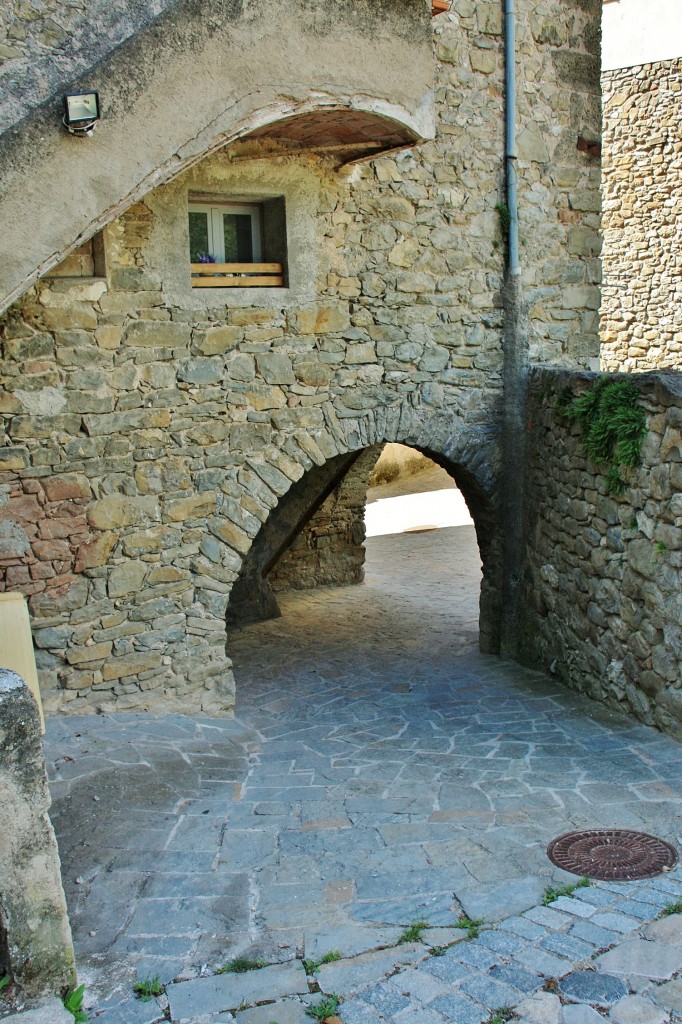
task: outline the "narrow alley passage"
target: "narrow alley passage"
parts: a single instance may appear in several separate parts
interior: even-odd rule
[[[230,636],[239,699],[234,720],[149,714],[54,718],[48,723],[47,754],[54,810],[80,970],[105,1008],[128,994],[135,975],[159,974],[163,982],[216,969],[238,953],[271,963],[338,949],[346,955],[395,941],[404,926],[418,920],[445,926],[463,913],[492,922],[535,906],[549,882],[572,878],[552,867],[544,851],[550,839],[573,828],[622,827],[650,831],[673,841],[680,833],[682,748],[671,739],[561,688],[549,678],[477,652],[478,561],[471,526],[369,538],[367,576],[364,585],[281,595],[282,618],[245,627]]]

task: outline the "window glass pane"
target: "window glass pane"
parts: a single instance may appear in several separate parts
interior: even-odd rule
[[[225,262],[253,262],[252,218],[251,214],[223,214],[225,257]]]
[[[190,260],[190,262],[205,262],[200,257],[210,254],[208,213],[190,211],[189,216]]]

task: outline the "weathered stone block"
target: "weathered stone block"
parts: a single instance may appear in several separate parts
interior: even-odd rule
[[[130,346],[178,349],[188,347],[190,339],[190,328],[188,324],[148,320],[139,320],[131,322],[126,328],[122,340],[124,345]]]
[[[251,545],[251,540],[243,530],[234,524],[226,520],[216,520],[209,522],[209,528],[212,534],[241,554],[245,554],[249,549]]]
[[[72,649],[67,652],[67,660],[70,665],[79,665],[94,661],[102,660],[111,654],[112,646],[110,642],[91,644],[90,646],[86,645]]]
[[[25,530],[17,523],[7,520],[0,522],[0,559],[7,559],[20,558],[30,550],[31,542]]]
[[[476,9],[476,15],[478,30],[485,34],[499,35],[502,31],[502,8],[498,5],[487,3],[479,3]]]
[[[0,838],[2,926],[6,936],[9,971],[28,996],[52,992],[75,983],[74,955],[61,877],[58,850],[48,812],[50,803],[37,707],[25,683],[15,673],[0,668],[0,733],[3,739],[0,749]]]
[[[216,384],[222,379],[224,372],[222,361],[209,358],[197,358],[181,363],[178,369],[178,380],[199,384]]]
[[[188,497],[164,502],[163,511],[164,522],[181,522],[191,519],[202,518],[212,513],[216,504],[216,492],[204,492]]]
[[[139,592],[142,587],[149,568],[147,563],[129,560],[115,567],[110,571],[107,589],[110,598],[116,598]]]
[[[348,306],[341,305],[326,305],[299,311],[296,317],[296,325],[300,334],[323,334],[339,332],[350,326]]]
[[[237,345],[242,340],[244,333],[241,328],[234,326],[224,326],[220,327],[207,328],[197,346],[198,351],[202,354],[207,356],[220,354],[224,354]]]
[[[286,395],[280,387],[274,386],[251,384],[248,389],[244,391],[243,398],[249,404],[257,411],[265,411],[273,409],[284,408],[287,404],[287,400]]]
[[[137,675],[142,672],[161,667],[160,653],[156,652],[133,654],[120,657],[113,657],[103,666],[102,675],[105,682],[130,676]]]
[[[123,540],[123,548],[126,555],[133,556],[156,553],[179,544],[181,539],[179,531],[167,526],[150,527],[146,530],[126,535]]]
[[[88,593],[88,581],[84,578],[73,577],[69,580],[49,590],[31,597],[29,603],[32,614],[36,618],[45,618],[62,617],[75,610],[82,608],[86,604]]]
[[[294,372],[297,379],[304,385],[315,387],[326,387],[329,383],[332,377],[332,372],[329,366],[319,361],[303,361],[294,365]]]
[[[89,480],[82,474],[66,474],[56,476],[42,481],[42,486],[49,501],[65,501],[71,499],[88,499],[91,493]]]
[[[90,526],[96,529],[107,530],[114,530],[124,527],[137,525],[160,520],[160,512],[158,498],[147,496],[134,498],[118,494],[112,494],[91,504],[87,511],[87,520]]]
[[[278,353],[265,353],[256,357],[256,364],[259,373],[268,384],[285,385],[294,384],[296,379],[294,375],[291,359],[287,355]]]

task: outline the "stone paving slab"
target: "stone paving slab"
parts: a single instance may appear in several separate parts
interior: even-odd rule
[[[672,981],[664,984],[652,992],[652,995],[658,1005],[666,1009],[675,1011],[678,1015],[682,1016],[682,976]]]
[[[554,679],[476,652],[478,569],[470,530],[459,528],[419,535],[375,538],[368,544],[368,571],[365,585],[281,595],[282,619],[240,629],[228,639],[237,681],[237,716],[233,720],[144,713],[48,720],[46,750],[57,833],[81,977],[94,1006],[102,1006],[115,986],[128,992],[139,973],[157,973],[181,987],[208,980],[217,967],[239,954],[275,964],[338,950],[348,958],[395,940],[404,928],[420,920],[450,931],[462,912],[486,921],[480,940],[461,940],[447,953],[404,968],[427,977],[407,998],[391,979],[389,992],[409,1001],[395,1021],[446,1020],[434,1000],[458,999],[459,1015],[489,1013],[460,987],[473,980],[506,984],[527,1000],[528,975],[544,983],[566,976],[622,940],[645,937],[648,920],[681,894],[678,874],[631,884],[590,886],[551,908],[540,906],[545,887],[576,880],[546,860],[547,842],[564,831],[621,826],[655,833],[674,843],[682,836],[682,748],[675,741],[562,688]],[[343,1004],[348,1024],[382,1024],[377,1004],[363,1001],[360,990]],[[677,999],[676,978],[649,996],[657,984],[641,977],[636,994],[669,1012],[657,999]],[[526,944],[515,950],[499,941],[502,935]],[[306,992],[286,1003],[305,1009]],[[230,1016],[216,1010],[210,1024]]]
[[[200,978],[167,986],[166,993],[169,1001],[172,1020],[178,1024],[189,1022],[195,1017],[235,1010],[242,1006],[284,996],[309,992],[307,979],[301,963],[271,966],[241,974],[229,973]]]
[[[311,1019],[306,1013],[306,1009],[303,1004],[290,1001],[277,1001],[265,1006],[256,1007],[237,1012],[234,1018],[238,1024],[311,1024]]]
[[[148,1001],[142,1001],[130,994],[123,998],[116,997],[99,1004],[96,1011],[90,1018],[95,1024],[157,1024],[166,1020],[165,1010],[154,997]]]
[[[612,1009],[610,1015],[615,1024],[665,1024],[668,1015],[665,1011],[654,1005],[647,999],[638,995],[628,995],[618,1002]]]
[[[65,1009],[60,1000],[53,998],[42,1002],[40,1006],[10,1015],[7,1019],[14,1024],[73,1024],[73,1016]]]
[[[632,939],[623,942],[598,958],[595,963],[599,969],[618,976],[629,977],[641,976],[654,980],[668,980],[675,973],[682,969],[682,947],[678,945],[671,945],[665,942],[651,940]]]
[[[365,953],[351,959],[346,959],[321,966],[315,973],[315,978],[323,992],[345,996],[356,991],[370,982],[393,973],[400,968],[415,963],[424,958],[426,952],[422,943],[406,943],[387,950]]]

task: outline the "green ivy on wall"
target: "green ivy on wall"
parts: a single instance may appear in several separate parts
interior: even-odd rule
[[[642,445],[647,432],[646,418],[643,410],[638,403],[638,392],[631,380],[601,376],[587,392],[576,397],[568,390],[559,399],[561,411],[572,422],[577,422],[581,429],[587,455],[593,462],[607,464],[607,492],[613,494],[621,494],[626,486],[620,474],[620,467],[632,468],[640,464]]]

